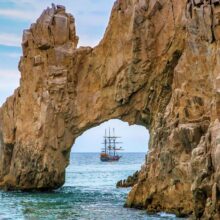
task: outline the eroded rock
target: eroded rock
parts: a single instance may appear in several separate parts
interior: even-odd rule
[[[22,43],[23,53],[19,65],[21,76],[20,86],[11,97],[7,99],[0,109],[0,187],[8,189],[37,190],[53,189],[61,187],[65,180],[65,169],[69,162],[70,149],[77,137],[90,128],[112,118],[118,118],[131,124],[140,124],[149,129],[150,137],[148,158],[140,170],[137,180],[128,196],[126,204],[130,207],[143,208],[150,212],[165,211],[175,213],[179,216],[187,216],[192,214],[197,218],[210,218],[219,219],[220,161],[220,113],[219,80],[220,74],[219,39],[219,1],[193,0],[186,1],[146,0],[117,0],[114,5],[108,27],[100,44],[96,48],[85,47],[77,48],[78,39],[73,16],[67,13],[65,7],[53,5],[44,11],[36,23],[31,25],[30,29],[24,31]]]
[[[116,185],[116,187],[121,188],[125,188],[134,186],[138,181],[138,177],[139,171],[136,171],[132,176],[128,176],[128,178],[123,180],[118,181]]]

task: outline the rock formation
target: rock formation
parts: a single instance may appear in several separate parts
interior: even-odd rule
[[[124,188],[131,187],[138,183],[138,179],[139,171],[136,171],[132,176],[128,176],[127,179],[121,180],[117,182],[116,187],[119,188]]]
[[[20,86],[15,92],[13,96],[9,97],[0,110],[0,186],[5,189],[40,190],[59,188],[65,181],[65,169],[68,164],[70,150],[74,140],[86,130],[107,120],[117,118],[130,123],[142,125],[149,129],[150,137],[148,158],[140,171],[138,181],[129,194],[126,204],[130,207],[143,208],[150,212],[165,211],[175,213],[180,216],[193,214],[197,219],[220,219],[220,84],[220,0],[117,0],[114,5],[109,24],[102,40],[96,48],[85,47],[77,48],[78,39],[75,29],[74,18],[66,12],[64,6],[53,6],[45,10],[36,23],[31,25],[30,29],[24,31],[22,44],[23,52],[19,65],[21,75]]]

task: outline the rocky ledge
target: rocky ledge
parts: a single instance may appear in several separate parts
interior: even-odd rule
[[[23,53],[18,67],[21,73],[20,87],[16,89],[13,96],[9,97],[0,109],[0,187],[7,189],[36,190],[54,189],[62,186],[65,180],[65,169],[69,162],[70,150],[76,138],[88,129],[110,119],[117,118],[132,124],[144,125],[150,132],[150,138],[148,158],[142,167],[137,180],[127,198],[126,206],[146,209],[149,212],[167,211],[182,216],[192,215],[197,219],[220,219],[220,55],[220,0],[117,0],[113,7],[109,23],[103,38],[95,48],[85,47],[77,48],[78,38],[76,34],[74,17],[65,11],[65,7],[53,5],[44,11],[38,20],[28,29],[24,31],[22,43]]]

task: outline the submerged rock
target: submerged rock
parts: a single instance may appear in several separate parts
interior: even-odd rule
[[[0,184],[1,188],[28,190],[54,189],[62,186],[65,180],[65,169],[69,162],[70,149],[76,138],[88,129],[110,119],[117,118],[132,124],[142,125],[149,129],[150,137],[148,158],[140,170],[137,183],[133,186],[125,204],[129,207],[143,208],[150,212],[162,211],[176,213],[179,217],[193,214],[196,219],[219,219],[220,199],[220,60],[219,52],[220,26],[220,3],[216,0],[209,1],[203,0],[174,1],[160,0],[117,0],[113,7],[108,27],[102,40],[95,48],[85,47],[77,48],[78,39],[73,16],[67,13],[65,7],[53,5],[44,11],[38,20],[24,33],[22,42],[23,54],[19,63],[19,69],[21,73],[20,87],[16,89],[13,96],[9,97],[0,109]]]

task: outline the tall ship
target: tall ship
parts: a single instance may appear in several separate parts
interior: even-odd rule
[[[123,148],[122,147],[118,147],[119,144],[122,144],[122,142],[117,141],[117,140],[122,137],[115,136],[115,131],[113,127],[113,133],[111,136],[111,132],[109,127],[109,129],[108,136],[106,130],[105,131],[104,142],[102,144],[104,145],[104,149],[103,147],[102,150],[100,154],[100,160],[103,162],[119,161],[122,156],[119,156],[117,152],[123,150]]]

